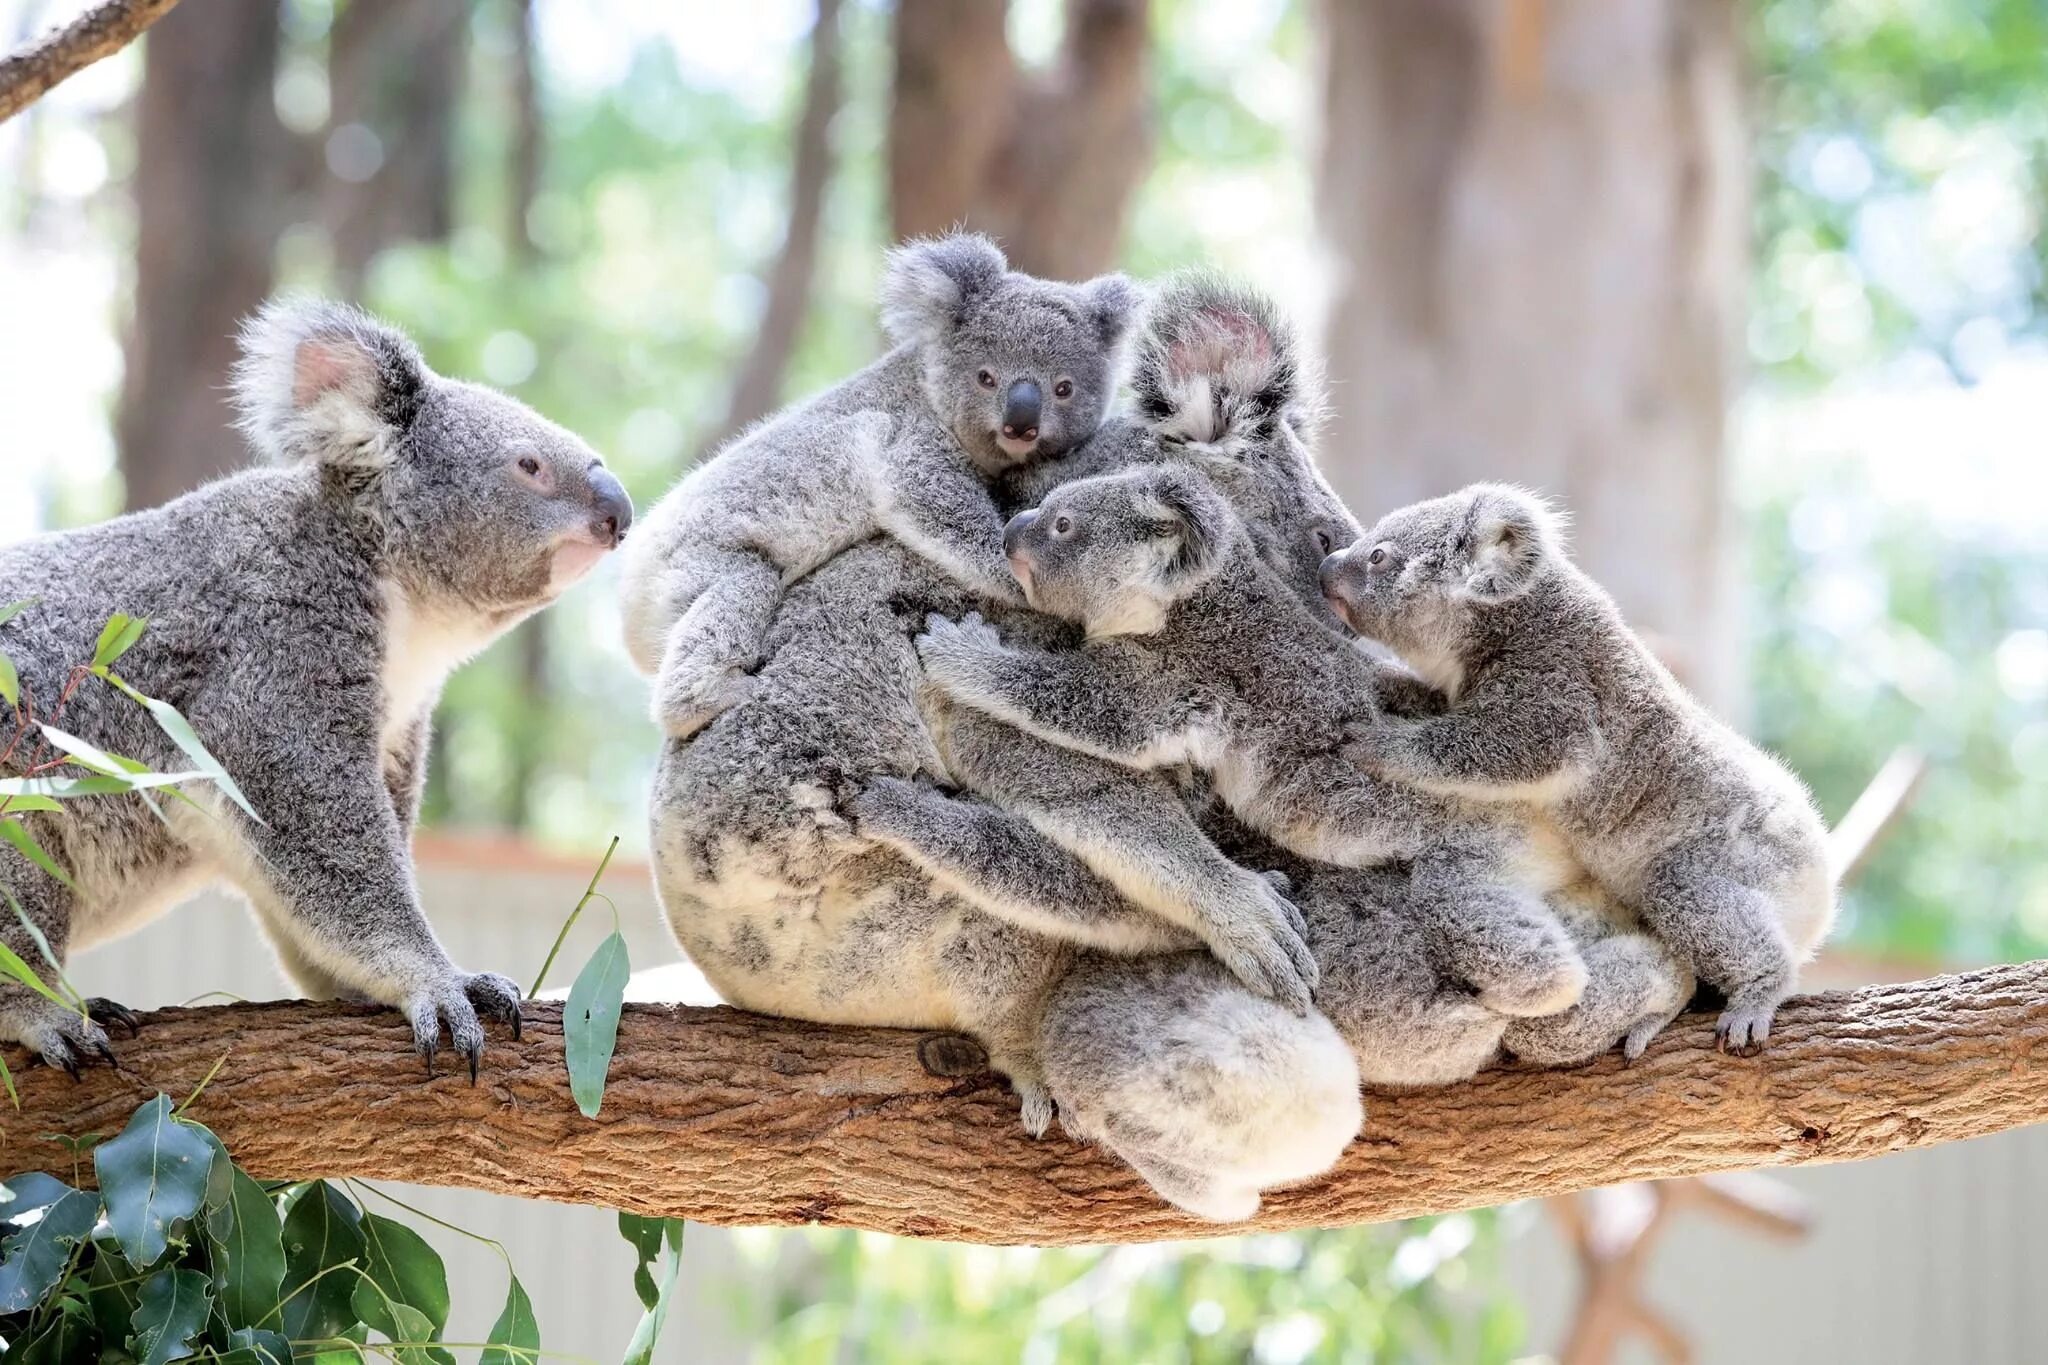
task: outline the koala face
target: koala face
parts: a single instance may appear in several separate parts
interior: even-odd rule
[[[1075,481],[1056,488],[1039,508],[1018,514],[1005,528],[1004,549],[1029,604],[1037,610],[1083,624],[1090,637],[1157,632],[1170,608],[1212,575],[1239,526],[1220,494],[1198,475],[1179,468],[1155,467]]]
[[[1428,674],[1458,660],[1473,615],[1502,606],[1529,592],[1561,550],[1556,517],[1539,499],[1519,489],[1482,483],[1448,496],[1411,505],[1389,514],[1350,548],[1326,558],[1319,573],[1323,591],[1340,616],[1357,632],[1386,644]]]
[[[989,476],[1031,461],[1062,455],[1096,431],[1121,380],[1123,341],[1143,301],[1138,286],[1120,276],[1105,276],[1083,285],[1067,285],[1010,272],[1001,253],[984,237],[959,234],[903,247],[892,255],[882,291],[884,324],[898,341],[918,347],[927,399],[976,467]]]
[[[327,488],[361,506],[384,531],[384,552],[410,587],[482,615],[524,611],[545,604],[621,542],[633,517],[624,489],[582,441],[501,392],[435,375],[406,336],[349,307],[310,301],[270,305],[245,327],[235,386],[244,429],[260,452],[276,461],[316,466]]]

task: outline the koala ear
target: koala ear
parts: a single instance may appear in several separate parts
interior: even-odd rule
[[[1456,547],[1466,565],[1465,594],[1484,603],[1501,603],[1526,592],[1534,583],[1549,557],[1561,549],[1560,517],[1536,495],[1507,485],[1476,485],[1459,495],[1468,501],[1458,532]]]
[[[396,457],[399,440],[414,415],[429,372],[415,345],[403,334],[350,307],[321,300],[272,301],[244,324],[240,338],[242,354],[231,379],[241,428],[261,455],[278,462],[311,462],[368,474],[383,469]]]
[[[1187,470],[1166,469],[1150,477],[1146,491],[1153,505],[1148,511],[1169,529],[1178,546],[1162,568],[1162,578],[1168,587],[1179,590],[1194,586],[1217,568],[1228,548],[1234,518],[1226,501],[1208,480]]]
[[[1109,274],[1092,279],[1079,287],[1084,305],[1103,345],[1113,348],[1121,344],[1145,308],[1145,292],[1140,284],[1121,274]]]
[[[881,319],[886,332],[897,344],[925,344],[942,338],[955,326],[964,307],[972,298],[996,286],[1009,270],[1005,256],[990,239],[979,234],[957,233],[946,236],[909,242],[889,253],[880,294]]]
[[[1214,274],[1203,272],[1177,276],[1153,305],[1141,346],[1134,381],[1141,411],[1165,439],[1208,444],[1270,439],[1283,422],[1298,435],[1306,435],[1316,419],[1320,388],[1302,359],[1297,338],[1266,296]]]

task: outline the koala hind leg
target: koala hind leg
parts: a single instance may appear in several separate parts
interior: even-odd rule
[[[1796,977],[1796,960],[1771,902],[1764,894],[1721,871],[1713,849],[1679,848],[1660,857],[1646,880],[1640,912],[1646,924],[1694,967],[1701,979],[1723,993],[1728,1005],[1716,1023],[1717,1042],[1725,1051],[1751,1056],[1765,1045],[1777,1006],[1791,993]]]
[[[1570,1008],[1579,1000],[1588,980],[1587,964],[1559,917],[1540,897],[1504,883],[1486,858],[1448,846],[1417,857],[1412,876],[1419,903],[1448,973],[1472,986],[1483,1006],[1512,1017],[1545,1016]]]
[[[749,551],[698,548],[684,555],[673,571],[704,585],[669,631],[654,685],[653,718],[671,738],[686,738],[750,695],[756,683],[749,671],[758,665],[766,633],[783,591],[781,572],[770,560]]]
[[[1553,1015],[1512,1020],[1502,1039],[1504,1047],[1519,1058],[1542,1066],[1567,1066],[1589,1061],[1621,1043],[1628,1061],[1640,1056],[1647,1043],[1685,1007],[1693,991],[1693,973],[1668,947],[1645,934],[1623,933],[1599,940],[1584,949],[1589,981],[1578,1003]]]

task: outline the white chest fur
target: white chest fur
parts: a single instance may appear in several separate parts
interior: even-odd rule
[[[492,642],[503,629],[502,625],[419,600],[393,580],[381,584],[385,601],[385,649],[382,670],[384,705],[382,716],[382,748],[388,755],[402,748],[412,723],[433,705],[449,674]]]

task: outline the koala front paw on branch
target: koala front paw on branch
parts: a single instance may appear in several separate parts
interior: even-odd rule
[[[430,1073],[443,1028],[475,1079],[489,1018],[519,1032],[520,989],[505,976],[463,971],[442,950],[419,904],[410,854],[434,704],[448,673],[583,576],[624,538],[633,515],[625,490],[584,442],[502,393],[434,374],[406,336],[348,307],[313,301],[271,305],[245,327],[234,389],[245,433],[270,466],[223,478],[160,508],[0,549],[0,584],[36,605],[0,625],[0,645],[20,669],[23,693],[51,705],[115,611],[147,619],[147,629],[120,666],[136,690],[174,705],[244,793],[258,819],[203,785],[154,816],[136,794],[77,801],[26,816],[28,832],[67,876],[61,881],[10,847],[0,847],[0,878],[59,957],[130,930],[210,881],[229,881],[246,896],[291,978],[311,997],[368,999],[403,1011]],[[61,716],[65,730],[168,773],[191,767],[145,711],[101,687],[76,688]],[[0,981],[0,1031],[58,1066],[110,1055],[104,1030],[11,981]],[[32,962],[38,955],[21,924],[4,920],[0,940]],[[0,776],[24,775],[26,754],[0,760]]]

